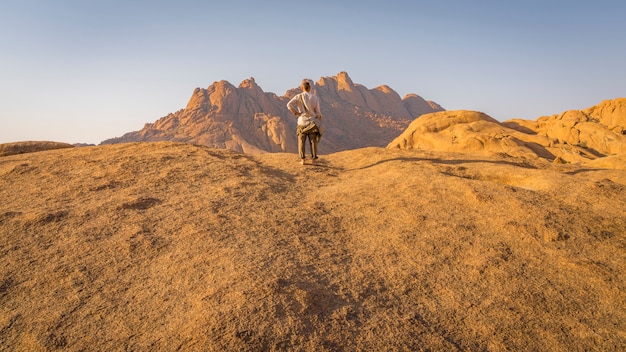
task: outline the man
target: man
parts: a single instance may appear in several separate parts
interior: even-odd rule
[[[298,116],[297,127],[298,151],[301,165],[305,165],[305,147],[307,136],[309,141],[312,159],[312,164],[315,165],[317,157],[317,146],[321,136],[320,131],[315,122],[322,119],[320,108],[320,102],[318,97],[311,93],[311,81],[304,79],[301,85],[302,92],[293,97],[288,103],[287,107],[294,115]]]

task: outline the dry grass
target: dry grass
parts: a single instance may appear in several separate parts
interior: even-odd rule
[[[15,351],[62,350],[350,351],[451,350],[493,351],[514,350],[586,351],[618,351],[626,349],[626,171],[584,168],[511,158],[369,148],[323,156],[321,166],[300,166],[293,154],[246,155],[184,144],[145,143],[58,150],[0,158],[0,348]]]

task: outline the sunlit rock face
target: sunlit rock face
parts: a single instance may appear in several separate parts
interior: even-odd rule
[[[206,89],[196,88],[184,109],[170,114],[144,126],[141,130],[128,133],[120,137],[107,140],[102,144],[141,141],[180,141],[220,148],[225,148],[248,153],[279,152],[295,152],[297,147],[295,135],[296,119],[285,107],[289,99],[300,92],[299,88],[290,89],[282,96],[264,92],[252,77],[245,80],[237,87],[226,81],[215,82]],[[371,89],[353,82],[345,71],[336,76],[320,78],[313,86],[313,92],[320,97],[325,131],[319,152],[327,153],[370,146],[385,146],[408,126],[411,121],[422,114],[444,110],[441,106],[412,93],[402,98],[392,89],[385,85]]]
[[[577,163],[622,169],[626,167],[624,162],[626,151],[626,99],[621,98],[604,102],[588,109],[567,111],[561,114],[541,117],[534,121],[514,119],[502,123],[483,113],[474,111],[447,111],[425,114],[414,120],[404,132],[388,144],[388,148],[433,150],[440,151],[503,154],[517,157],[536,158],[544,158],[552,161]]]

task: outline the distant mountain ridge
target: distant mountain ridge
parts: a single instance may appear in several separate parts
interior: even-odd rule
[[[141,130],[127,133],[120,137],[104,140],[102,144],[144,141],[179,141],[249,153],[278,152],[295,152],[297,148],[295,135],[296,119],[286,108],[286,104],[291,97],[300,92],[298,88],[291,89],[281,96],[263,91],[253,78],[245,80],[237,87],[226,81],[215,82],[206,89],[196,88],[185,108],[161,118],[153,123],[147,123]],[[327,153],[372,146],[384,146],[406,129],[411,121],[423,114],[445,110],[436,103],[426,100],[415,94],[409,94],[402,98],[392,89],[385,85],[371,89],[353,82],[345,71],[336,76],[319,78],[312,90],[320,97],[326,130],[319,152]]]

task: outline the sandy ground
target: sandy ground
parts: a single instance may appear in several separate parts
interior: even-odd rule
[[[1,157],[0,167],[0,348],[7,351],[91,350],[174,351],[398,351],[410,350],[461,351],[626,351],[626,172],[493,156],[368,148],[322,156],[319,166],[300,166],[294,154],[247,155],[185,144],[144,143],[57,150]]]

